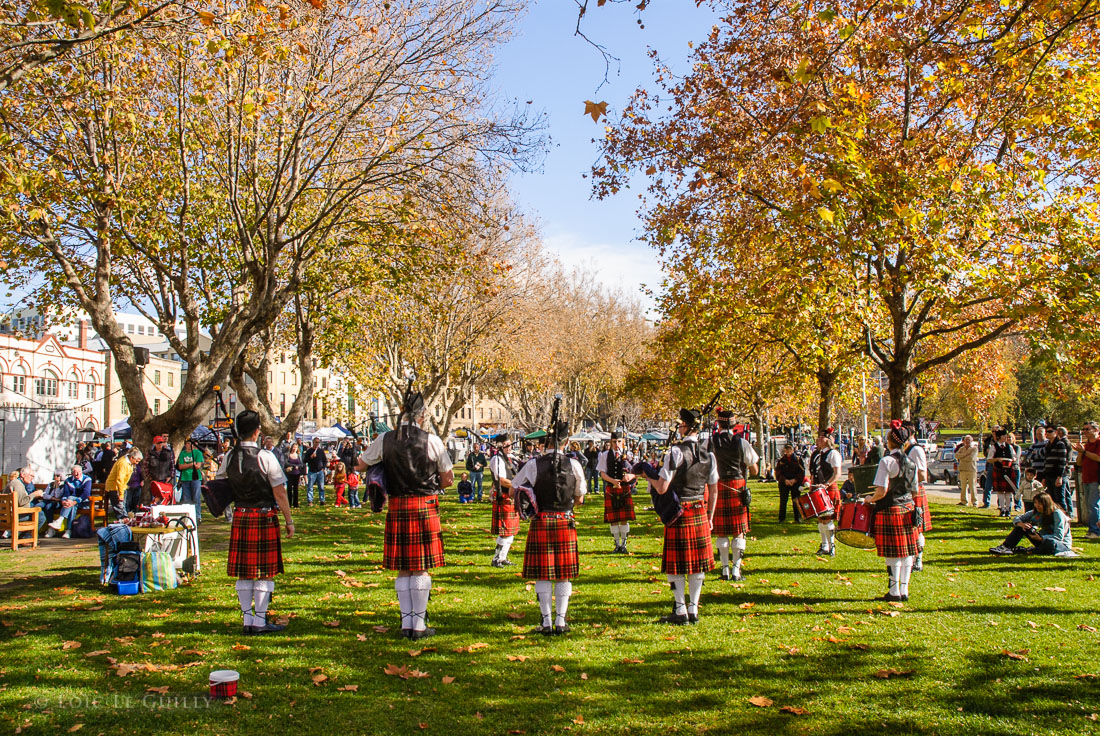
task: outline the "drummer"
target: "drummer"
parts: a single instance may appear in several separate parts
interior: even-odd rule
[[[834,508],[834,515],[818,516],[818,529],[820,536],[820,545],[815,554],[835,557],[836,553],[835,533],[836,529],[835,521],[840,510],[841,500],[839,489],[839,480],[841,475],[842,461],[840,453],[836,450],[832,437],[834,429],[828,426],[825,431],[819,434],[815,443],[816,448],[810,460],[811,479],[814,486],[824,486]]]
[[[873,526],[876,549],[879,557],[885,557],[889,576],[889,590],[880,600],[891,602],[909,601],[908,589],[910,577],[918,551],[917,538],[919,530],[914,523],[914,493],[917,488],[917,467],[902,450],[909,436],[909,430],[898,420],[893,420],[887,438],[888,453],[880,460],[874,482],[874,494],[867,502],[873,504],[875,511]]]
[[[910,420],[903,420],[903,425],[909,433],[908,445],[906,450],[908,458],[917,468],[917,486],[914,494],[914,503],[922,509],[921,522],[918,532],[917,552],[913,569],[917,571],[923,571],[923,553],[925,545],[925,532],[931,531],[932,527],[927,494],[925,488],[925,484],[929,478],[927,460],[927,456],[924,449],[916,440],[916,429],[914,423]]]

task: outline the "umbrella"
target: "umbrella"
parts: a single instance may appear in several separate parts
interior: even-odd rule
[[[546,430],[538,430],[524,436],[524,439],[536,439],[541,438],[547,436]]]
[[[641,439],[648,441],[657,441],[662,442],[666,440],[668,436],[668,433],[664,431],[648,431],[641,435]]]
[[[330,441],[344,439],[351,435],[334,426],[317,430],[312,433],[312,438],[317,438],[323,441]]]
[[[129,439],[132,435],[132,429],[127,418],[119,421],[103,429],[99,434],[106,437],[122,439]]]

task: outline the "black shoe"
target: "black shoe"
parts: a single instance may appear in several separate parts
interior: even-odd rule
[[[660,617],[659,622],[675,625],[685,625],[688,621],[688,616],[685,614],[676,614],[675,613]]]
[[[814,554],[818,556],[825,556],[829,554],[829,553],[823,546],[819,546],[819,547]]]
[[[498,566],[501,567],[509,566],[513,566],[515,563],[510,560],[506,558],[507,559],[500,560]]]
[[[728,569],[724,567],[721,570],[719,577],[721,581],[728,581],[732,579],[732,576]]]
[[[909,600],[909,596],[907,595],[902,595],[901,598],[902,602],[908,602]]]
[[[922,560],[918,559],[914,564],[913,571],[919,572],[923,570],[923,564]]]
[[[400,634],[401,638],[411,639],[413,631],[412,629],[408,629],[402,628]]]
[[[898,595],[886,594],[880,598],[874,599],[886,602],[902,602],[903,600],[902,596]]]
[[[280,632],[286,629],[286,625],[282,625],[268,622],[261,626],[252,626],[252,634],[257,635]]]
[[[553,635],[563,635],[567,634],[571,630],[569,625],[567,623],[561,626],[554,625],[553,630]]]
[[[539,634],[548,636],[554,633],[554,626],[545,626],[539,625],[534,628],[529,632],[532,634]]]
[[[244,625],[242,628],[242,635],[252,635],[254,632],[254,627],[249,625]]]
[[[423,630],[411,630],[409,636],[410,640],[417,640],[433,636],[436,634],[436,628],[428,627]]]
[[[499,560],[495,558],[491,561],[491,566],[495,568],[501,567],[501,565],[500,560]]]
[[[697,625],[699,620],[698,614],[694,614],[688,613],[687,616],[687,623],[691,625]]]

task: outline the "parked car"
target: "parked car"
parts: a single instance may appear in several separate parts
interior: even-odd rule
[[[944,470],[944,481],[951,485],[958,485],[958,464],[954,461],[952,449],[952,463],[950,468]],[[984,457],[979,457],[977,461],[977,482],[979,489],[984,487],[985,480],[986,460]]]
[[[928,467],[929,477],[931,481],[942,480],[951,483],[949,476],[950,472],[956,467],[953,448],[944,448],[937,453],[931,460]]]

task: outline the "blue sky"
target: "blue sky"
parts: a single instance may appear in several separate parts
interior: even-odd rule
[[[637,188],[600,202],[591,197],[591,179],[583,178],[597,158],[597,145],[591,139],[603,137],[603,120],[598,125],[583,113],[585,100],[608,101],[610,118],[614,119],[637,86],[653,89],[653,64],[646,53],[652,47],[679,73],[688,69],[689,42],[704,39],[715,19],[708,9],[697,9],[693,0],[656,0],[641,14],[630,4],[611,4],[598,8],[594,0],[582,24],[582,31],[622,61],[611,68],[607,83],[600,87],[605,71],[601,54],[581,37],[574,36],[578,8],[572,0],[532,0],[529,11],[519,24],[515,38],[497,54],[497,81],[502,94],[547,112],[551,145],[541,171],[513,176],[512,189],[519,204],[540,223],[545,245],[568,263],[584,265],[597,272],[604,284],[640,294],[638,284],[658,287],[661,279],[655,252],[634,238],[639,232]]]

